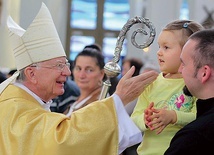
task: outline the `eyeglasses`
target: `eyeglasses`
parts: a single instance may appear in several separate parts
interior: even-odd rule
[[[32,64],[31,67],[38,67],[51,69],[55,69],[61,71],[63,71],[65,67],[65,66],[69,68],[70,70],[70,63],[66,62],[67,63],[60,63],[50,66],[40,66],[39,63]]]

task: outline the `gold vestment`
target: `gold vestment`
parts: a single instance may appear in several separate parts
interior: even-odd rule
[[[0,97],[0,155],[73,155],[118,155],[118,125],[116,113],[114,106],[114,102],[112,96],[101,101],[95,102],[73,113],[71,118],[66,117],[65,115],[44,110],[40,104],[32,96],[22,89],[13,85],[9,85],[3,92]]]

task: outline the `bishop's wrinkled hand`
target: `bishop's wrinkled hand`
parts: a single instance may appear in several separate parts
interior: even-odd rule
[[[154,71],[149,71],[141,74],[137,76],[132,77],[133,74],[135,70],[135,68],[133,65],[130,70],[122,77],[117,86],[115,93],[116,94],[119,96],[124,104],[125,105],[137,98],[144,90],[144,89],[156,79],[158,75],[158,73]]]

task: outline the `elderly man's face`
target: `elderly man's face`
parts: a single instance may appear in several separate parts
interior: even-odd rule
[[[32,66],[31,68],[33,68],[34,72],[34,78],[36,82],[34,84],[36,88],[37,92],[35,93],[45,101],[47,101],[56,97],[59,95],[62,95],[64,92],[64,84],[66,80],[66,77],[70,75],[71,73],[70,69],[68,65],[66,65],[67,61],[65,57],[61,57],[57,58],[42,62],[36,64],[36,66]]]

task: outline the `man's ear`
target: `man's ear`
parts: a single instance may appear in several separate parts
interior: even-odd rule
[[[30,67],[26,67],[24,71],[26,77],[28,81],[35,83],[36,83],[35,70],[35,68]]]
[[[204,83],[210,78],[211,74],[211,68],[207,65],[206,64],[203,68],[201,79],[202,83]]]

